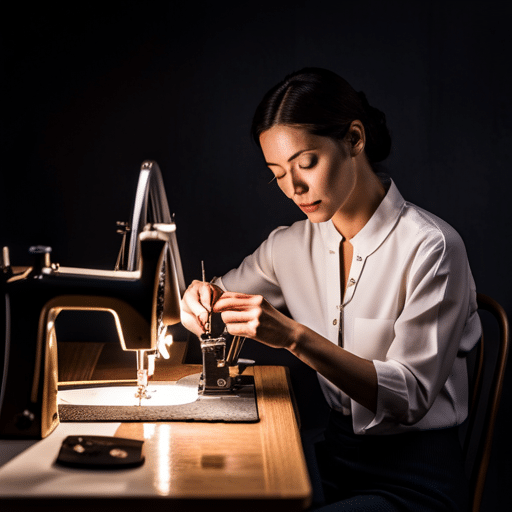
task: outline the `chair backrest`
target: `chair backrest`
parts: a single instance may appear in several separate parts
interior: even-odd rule
[[[487,311],[493,316],[497,323],[499,330],[498,336],[488,336],[484,321],[482,337],[475,350],[474,366],[470,380],[469,413],[463,447],[465,456],[467,461],[471,459],[469,480],[472,497],[472,512],[478,512],[480,508],[491,451],[492,439],[502,391],[509,345],[509,326],[507,316],[502,306],[493,299],[485,295],[478,293],[477,298],[479,311]],[[485,379],[488,373],[492,373],[490,379]],[[490,353],[497,355],[491,358]]]

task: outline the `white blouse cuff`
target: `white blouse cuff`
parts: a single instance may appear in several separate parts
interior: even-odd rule
[[[406,383],[406,379],[403,373],[403,369],[400,364],[392,360],[385,362],[374,360],[373,362],[377,373],[378,385],[377,409],[375,414],[354,401],[352,404],[353,424],[354,432],[357,434],[373,433],[380,434],[392,433],[396,429],[396,424],[406,417],[409,406],[408,393]]]

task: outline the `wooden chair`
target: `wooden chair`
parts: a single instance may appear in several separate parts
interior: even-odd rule
[[[481,505],[485,481],[489,463],[494,429],[502,391],[509,345],[509,328],[507,316],[502,306],[493,299],[483,294],[478,294],[477,299],[479,311],[486,311],[490,313],[497,323],[499,330],[498,336],[490,336],[488,328],[482,317],[483,331],[481,339],[468,359],[469,365],[473,360],[473,370],[470,374],[469,414],[463,442],[463,448],[469,473],[471,496],[471,512],[478,512]],[[495,353],[494,357],[490,356]],[[489,378],[485,377],[490,374]]]

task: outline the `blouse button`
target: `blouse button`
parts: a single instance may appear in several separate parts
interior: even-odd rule
[[[351,278],[349,281],[349,286],[353,286],[356,282],[354,278]]]
[[[356,260],[358,261],[362,261],[362,257],[359,255],[357,255]]]
[[[336,317],[333,321],[333,325],[337,325],[337,320]]]

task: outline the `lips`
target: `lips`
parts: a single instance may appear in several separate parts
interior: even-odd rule
[[[320,206],[321,200],[320,200],[310,203],[305,203],[297,205],[301,208],[301,210],[307,214],[307,213],[311,213],[316,211]]]

